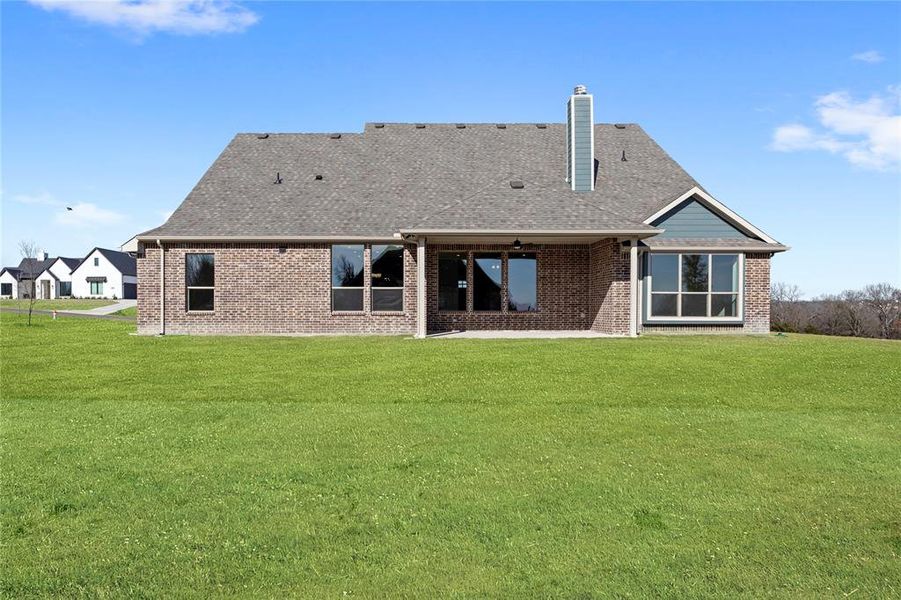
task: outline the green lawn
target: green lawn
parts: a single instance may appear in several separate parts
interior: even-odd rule
[[[901,343],[802,336],[544,340],[413,340],[397,338],[153,338],[128,335],[134,325],[111,321],[39,317],[29,330],[14,313],[0,315],[2,360],[2,460],[0,464],[0,596],[181,597],[239,596],[272,597],[519,597],[666,596],[898,597],[901,592]]]
[[[127,317],[136,318],[137,314],[137,306],[132,306],[115,312],[113,315]]]
[[[111,300],[101,299],[53,299],[49,300],[35,300],[34,310],[77,310],[90,309],[109,305],[115,302]],[[27,299],[4,299],[0,301],[0,307],[5,308],[14,308],[27,310],[29,302]]]

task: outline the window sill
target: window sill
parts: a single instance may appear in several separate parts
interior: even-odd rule
[[[330,315],[337,316],[366,316],[367,313],[364,311],[336,311],[332,310],[334,311],[330,311]]]
[[[203,310],[187,310],[186,309],[185,314],[190,315],[213,315],[215,314],[215,310],[211,310],[207,311]]]
[[[386,316],[394,316],[405,315],[407,311],[372,311],[371,314],[375,316],[383,315]]]

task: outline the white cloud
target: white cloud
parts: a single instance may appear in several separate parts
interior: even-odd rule
[[[833,92],[817,99],[814,106],[821,127],[819,131],[798,123],[786,124],[775,129],[770,146],[771,150],[783,152],[810,150],[819,150],[841,155],[852,164],[864,168],[878,170],[896,169],[901,165],[901,96],[898,88],[890,88],[888,95],[875,95],[866,100],[856,100],[846,92]]]
[[[872,50],[862,52],[851,55],[852,60],[873,64],[883,62],[885,58],[880,51]]]
[[[155,32],[165,32],[186,35],[241,32],[259,21],[258,14],[231,0],[27,0],[32,4],[46,10],[63,12],[75,18],[95,24],[116,28],[123,28],[142,35],[148,35]]]
[[[54,198],[49,192],[42,192],[41,193],[30,195],[23,194],[14,196],[13,200],[19,203],[29,205],[58,206],[62,206],[62,203]]]
[[[81,202],[71,206],[71,211],[67,208],[55,215],[54,219],[57,224],[73,227],[84,228],[89,228],[119,224],[125,220],[125,216],[117,212],[99,207],[93,203]]]

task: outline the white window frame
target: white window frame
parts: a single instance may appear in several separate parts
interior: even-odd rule
[[[371,244],[369,253],[370,259],[369,277],[370,287],[370,305],[372,314],[402,314],[406,312],[406,300],[404,291],[407,279],[406,272],[406,248],[404,244],[394,243],[385,243],[383,244]],[[393,246],[401,248],[401,266],[404,285],[399,287],[379,287],[372,285],[372,271],[374,262],[373,258],[375,246],[382,246],[389,247]],[[375,310],[374,294],[378,290],[401,290],[401,295],[402,305],[400,310]]]
[[[363,248],[363,276],[364,286],[338,286],[330,285],[330,309],[332,313],[341,314],[366,314],[365,291],[366,271],[366,244],[350,244],[332,243],[329,249],[330,253],[329,258],[329,280],[331,283],[333,274],[334,246],[359,246]],[[335,309],[334,289],[347,290],[352,290],[357,289],[362,290],[363,307],[359,310],[351,310]]]
[[[683,322],[724,323],[743,323],[743,318],[745,254],[732,251],[710,252],[686,251],[682,252],[648,252],[648,270],[645,297],[647,312],[646,323],[675,321]],[[697,295],[706,294],[707,300],[707,314],[711,311],[712,294],[719,294],[725,295],[729,292],[713,292],[712,287],[712,257],[716,255],[738,256],[738,276],[736,317],[682,316],[682,295]],[[652,299],[653,275],[653,259],[654,255],[677,255],[677,290],[673,292],[655,292],[659,294],[676,295],[677,311],[677,316],[654,316]],[[682,255],[704,255],[708,256],[708,287],[706,292],[682,292]]]
[[[187,257],[191,255],[209,255],[213,257],[214,271],[214,286],[185,286],[185,311],[188,313],[204,313],[206,314],[215,312],[216,308],[215,285],[215,265],[216,261],[214,252],[187,252],[185,255],[185,268],[187,268]],[[206,309],[192,309],[190,306],[190,291],[195,289],[206,289],[213,290],[213,308],[208,310]]]

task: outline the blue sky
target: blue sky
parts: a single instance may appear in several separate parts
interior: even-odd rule
[[[717,198],[793,249],[773,260],[773,280],[796,283],[810,296],[879,281],[900,282],[901,154],[901,4],[513,4],[327,4],[220,2],[174,5],[81,4],[64,0],[2,3],[2,264],[18,263],[17,241],[30,238],[54,255],[81,256],[94,245],[116,247],[137,232],[158,225],[181,201],[236,131],[360,131],[365,121],[563,121],[565,100],[576,82],[594,92],[598,122],[637,122]]]

